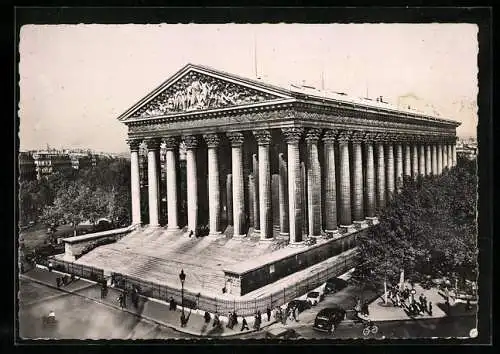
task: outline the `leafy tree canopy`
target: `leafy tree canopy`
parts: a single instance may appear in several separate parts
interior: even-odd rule
[[[402,268],[409,280],[418,281],[426,277],[457,276],[461,279],[474,279],[477,275],[477,228],[476,215],[477,183],[476,162],[459,158],[455,167],[439,176],[419,178],[415,181],[410,178],[404,180],[404,188],[400,194],[396,195],[380,215],[380,223],[359,237],[360,263],[354,274],[356,279],[379,283],[385,279],[391,282],[398,282]]]

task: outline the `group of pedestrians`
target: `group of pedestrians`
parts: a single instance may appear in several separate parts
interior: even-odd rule
[[[288,307],[284,310],[280,307],[276,307],[274,316],[277,321],[283,323],[281,324],[286,325],[287,320],[298,322],[299,320],[299,311],[298,306],[294,306],[292,307]]]
[[[59,277],[56,278],[56,284],[57,288],[60,288],[61,286],[65,286],[69,284],[74,281],[76,279],[74,274],[69,275],[71,276],[66,275]]]
[[[362,303],[361,298],[357,297],[356,300],[355,311],[360,314],[365,316],[369,316],[369,308],[368,303],[365,299]]]
[[[432,316],[432,302],[427,300],[427,297],[423,294],[419,294],[418,301],[412,296],[411,291],[407,286],[402,290],[399,289],[398,286],[393,286],[388,289],[388,294],[389,298],[395,306],[402,307],[411,316],[422,315],[426,313]]]

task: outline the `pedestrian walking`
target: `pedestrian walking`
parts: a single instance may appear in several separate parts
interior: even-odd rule
[[[294,308],[291,308],[290,311],[291,316],[290,319],[291,321],[292,319],[296,322],[297,322],[295,310],[295,306]]]
[[[299,311],[298,306],[296,306],[293,311],[294,311],[294,317],[296,322],[299,322]]]
[[[57,288],[60,288],[61,283],[61,279],[62,278],[58,277],[57,276],[56,281]]]
[[[271,317],[271,308],[270,310],[269,305],[266,310],[267,317],[267,321],[269,322]]]
[[[186,317],[183,311],[181,314],[180,322],[181,320],[181,327],[185,327],[187,322],[186,319]]]
[[[117,299],[117,301],[118,301],[121,308],[123,309],[124,307],[123,294],[120,294]]]
[[[211,318],[210,314],[206,311],[204,315],[205,323],[209,323],[211,319]]]
[[[429,301],[428,306],[428,314],[432,316],[432,302]]]
[[[250,329],[248,325],[247,321],[245,317],[243,317],[242,324],[240,331],[240,332],[246,329],[246,330],[250,330]]]
[[[53,265],[51,261],[49,261],[48,266],[49,267],[47,267],[49,272],[52,272]]]
[[[216,328],[220,327],[220,320],[218,314],[219,313],[216,313],[214,314],[213,327],[218,327]]]

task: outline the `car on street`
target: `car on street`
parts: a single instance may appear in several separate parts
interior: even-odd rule
[[[346,315],[346,311],[339,307],[330,307],[321,310],[317,315],[314,321],[313,329],[320,331],[329,332],[334,332],[340,322],[344,319]]]
[[[288,311],[296,307],[298,308],[298,312],[300,313],[307,309],[311,308],[311,303],[305,300],[293,300],[289,302],[287,306],[287,311]]]
[[[334,293],[339,291],[343,289],[348,285],[347,281],[344,280],[340,278],[331,278],[327,280],[325,286],[324,291],[326,294],[330,293]]]
[[[296,339],[300,339],[301,337],[294,329],[288,328],[274,328],[267,331],[266,330],[265,338],[268,339],[279,339],[283,340]]]
[[[323,300],[324,296],[324,293],[320,291],[312,291],[307,294],[306,301],[310,303],[312,306],[316,306],[319,302]]]

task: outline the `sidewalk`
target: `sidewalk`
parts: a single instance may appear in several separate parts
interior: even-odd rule
[[[432,303],[432,315],[425,313],[411,318],[402,307],[393,306],[392,301],[388,300],[389,305],[385,305],[383,299],[383,294],[382,294],[368,305],[369,317],[372,321],[395,321],[415,319],[415,320],[424,319],[432,319],[441,318],[449,316],[462,316],[473,315],[476,311],[476,305],[473,305],[471,310],[467,311],[465,309],[465,304],[456,303],[451,305],[449,310],[445,304],[445,299],[436,288],[427,289],[423,289],[419,284],[415,284],[415,299],[418,303],[418,297],[422,294],[427,297],[427,301]],[[409,289],[411,289],[411,285],[407,284]]]
[[[254,316],[246,317],[250,330],[240,331],[242,318],[240,315],[238,318],[238,323],[232,329],[226,328],[227,316],[219,315],[223,327],[219,329],[213,328],[213,314],[211,314],[211,321],[206,325],[203,315],[205,311],[192,310],[185,308],[185,314],[189,319],[186,327],[181,327],[180,320],[182,310],[179,305],[175,311],[169,310],[169,304],[159,300],[140,296],[137,309],[133,307],[130,298],[127,299],[127,307],[122,310],[137,316],[164,326],[172,328],[178,331],[197,336],[224,337],[235,336],[241,334],[247,334],[253,332]],[[66,286],[61,287],[59,290],[87,298],[99,302],[116,309],[121,309],[117,300],[121,290],[114,288],[108,287],[108,293],[105,299],[101,299],[101,289],[99,284],[85,279],[79,279],[74,282]],[[56,288],[56,278],[64,274],[56,271],[49,272],[43,269],[36,268],[23,274],[22,277],[51,287]],[[261,331],[275,322],[271,317],[271,321],[267,321],[267,316],[263,313],[262,318]]]

